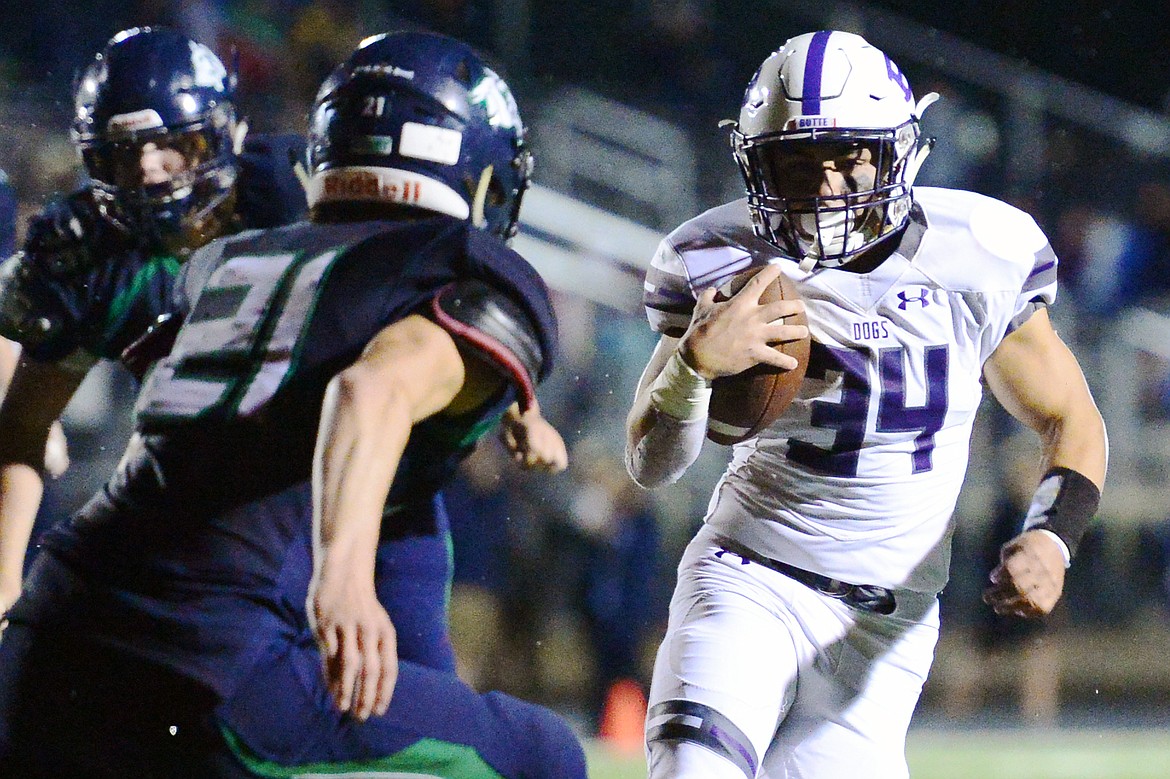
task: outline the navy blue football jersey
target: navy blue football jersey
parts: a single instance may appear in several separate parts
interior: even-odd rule
[[[432,318],[504,376],[500,392],[480,408],[458,415],[437,414],[414,428],[387,501],[382,538],[402,536],[404,524],[433,520],[436,493],[471,447],[499,418],[510,403],[551,370],[556,340],[555,319],[545,285],[532,267],[499,240],[456,219],[440,216],[424,220],[335,224],[300,223],[275,230],[246,232],[203,248],[185,265],[176,296],[187,317],[171,352],[146,376],[136,409],[140,435],[111,481],[72,521],[52,530],[42,544],[84,577],[102,584],[88,593],[89,603],[71,615],[100,641],[172,667],[224,693],[275,637],[306,629],[303,613],[310,569],[305,563],[311,528],[309,475],[325,386],[384,327],[416,312]],[[445,297],[473,281],[508,315],[513,333],[487,337],[476,316],[464,317]],[[31,621],[53,611],[36,606],[37,591],[20,601]],[[518,359],[526,344],[535,346],[537,361]],[[52,585],[38,592],[52,598]]]
[[[23,343],[26,356],[38,361],[55,362],[81,350],[94,357],[115,359],[161,315],[171,312],[173,284],[182,262],[174,255],[154,252],[96,211],[86,187],[49,204],[44,213],[30,221],[25,250],[9,259],[0,270],[0,335]],[[277,227],[306,217],[307,209],[304,193],[294,170],[294,162],[303,156],[303,138],[287,135],[260,135],[247,138],[239,156],[234,229]],[[58,247],[42,235],[72,221],[81,247]]]

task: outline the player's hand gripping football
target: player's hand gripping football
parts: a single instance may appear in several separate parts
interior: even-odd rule
[[[362,721],[373,715],[383,715],[387,711],[397,679],[398,665],[395,628],[385,610],[377,600],[372,581],[356,581],[365,577],[347,575],[348,571],[326,569],[309,583],[308,616],[322,657],[323,669],[328,689],[338,709]]]
[[[804,311],[804,302],[798,299],[760,304],[761,293],[782,273],[779,265],[769,265],[758,272],[737,292],[725,301],[716,301],[717,289],[709,288],[699,295],[689,328],[680,340],[678,347],[681,358],[700,375],[709,380],[742,372],[758,364],[765,363],[786,370],[797,368],[797,359],[772,347],[778,343],[798,340],[808,337],[807,325],[786,325],[783,318]]]
[[[1000,551],[1000,564],[990,574],[991,585],[983,592],[983,600],[998,614],[1029,618],[1044,616],[1051,612],[1062,594],[1065,576],[1064,556],[1056,542],[1044,532],[1034,530],[1024,532],[1004,544]]]
[[[542,416],[538,404],[534,403],[527,411],[520,413],[518,404],[513,404],[503,415],[500,435],[502,441],[516,463],[526,469],[557,473],[564,471],[568,463],[566,445],[558,430]]]

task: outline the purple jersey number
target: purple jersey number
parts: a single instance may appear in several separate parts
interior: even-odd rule
[[[827,346],[813,341],[807,373],[808,378],[831,380],[835,374],[841,376],[840,397],[837,401],[815,400],[812,405],[810,422],[812,426],[837,431],[829,449],[796,439],[789,439],[788,458],[815,470],[849,478],[857,476],[860,456],[865,440],[870,403],[874,393],[866,367],[872,356],[867,350]],[[902,348],[879,349],[878,354],[877,416],[874,433],[916,432],[911,466],[913,474],[932,470],[932,454],[935,444],[934,435],[942,427],[947,410],[948,346],[928,346],[924,353],[926,400],[923,406],[906,406],[906,350]]]

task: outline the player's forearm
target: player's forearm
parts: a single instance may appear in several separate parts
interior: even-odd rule
[[[706,432],[706,418],[684,421],[650,409],[653,419],[644,435],[628,440],[625,454],[626,466],[630,475],[640,486],[650,489],[676,482],[697,458],[701,450]]]
[[[374,386],[367,372],[351,369],[337,376],[330,384],[325,397],[313,473],[314,527],[314,566],[319,578],[335,572],[341,575],[352,575],[356,572],[368,573],[372,584],[374,560],[384,502],[411,428],[410,412],[399,395]]]
[[[1043,442],[1046,470],[1053,468],[1068,468],[1081,474],[1094,483],[1099,490],[1103,490],[1106,476],[1108,452],[1107,434],[1103,419],[1090,398],[1086,397],[1077,401],[1063,416],[1054,419],[1039,432]]]
[[[681,359],[675,350],[667,355],[661,371],[649,381],[649,375],[645,376],[627,421],[627,445],[625,455],[627,469],[633,479],[643,487],[652,488],[676,482],[698,457],[705,439],[710,392],[709,383],[693,371]]]
[[[43,493],[43,484],[39,471],[24,464],[7,464],[0,467],[0,610],[6,610],[15,600],[19,594],[24,561],[35,518]]]
[[[10,383],[16,367],[18,345],[0,336],[0,398],[2,398]]]

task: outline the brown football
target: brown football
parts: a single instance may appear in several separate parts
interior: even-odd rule
[[[794,399],[804,378],[809,358],[810,338],[778,344],[776,348],[797,359],[798,367],[787,371],[769,365],[759,364],[739,374],[717,378],[712,383],[707,436],[716,443],[730,445],[753,437],[781,416]],[[781,274],[761,295],[760,302],[767,303],[782,299],[792,299],[798,296],[793,281]],[[738,291],[759,269],[752,269],[738,275],[727,286],[729,295]],[[807,324],[807,317],[802,313],[785,318],[787,324]],[[721,293],[716,299],[726,299]]]

